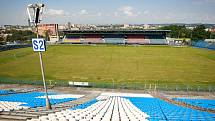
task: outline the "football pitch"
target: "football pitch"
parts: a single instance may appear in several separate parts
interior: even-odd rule
[[[115,81],[115,83],[144,83],[175,84],[182,84],[215,85],[215,51],[189,47],[180,47],[158,46],[124,46],[102,45],[95,46],[73,45],[53,45],[47,47],[47,51],[43,53],[43,58],[45,67],[46,79],[49,80],[59,80],[66,81],[71,80],[103,83]],[[0,52],[0,79],[25,80],[41,80],[41,73],[38,53],[33,51],[31,47],[28,48],[18,49]]]

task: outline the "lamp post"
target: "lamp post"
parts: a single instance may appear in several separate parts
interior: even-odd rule
[[[27,12],[29,17],[29,21],[32,23],[36,30],[37,38],[38,39],[39,39],[38,26],[38,22],[39,24],[41,20],[42,22],[42,18],[43,10],[45,5],[43,4],[29,4],[27,8]],[[39,50],[40,65],[41,67],[42,78],[45,92],[46,104],[46,108],[47,110],[51,109],[51,105],[48,97],[47,88],[46,84],[45,79],[44,67],[42,57],[42,52]],[[45,52],[45,49],[44,50]]]

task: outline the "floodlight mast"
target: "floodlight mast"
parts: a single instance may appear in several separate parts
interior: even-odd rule
[[[34,23],[33,24],[36,29],[37,38],[39,38],[38,26],[38,22],[39,24],[42,20],[42,16],[45,5],[43,4],[29,4],[27,8],[27,12],[29,17],[30,23]],[[42,54],[39,50],[39,54],[40,62],[41,70],[43,82],[45,92],[46,104],[46,109],[49,110],[51,109],[51,105],[48,97],[47,87],[46,85],[45,78],[44,67],[42,58]]]

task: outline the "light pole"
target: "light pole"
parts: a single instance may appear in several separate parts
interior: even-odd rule
[[[112,79],[112,84],[113,88],[112,86],[113,90],[115,87],[115,83],[113,77]]]
[[[37,38],[39,38],[38,27],[38,22],[39,24],[41,20],[42,22],[42,16],[43,10],[45,5],[43,4],[30,4],[29,6],[28,4],[27,11],[29,18],[30,22],[34,24],[33,25],[36,29]],[[41,68],[42,78],[45,92],[46,104],[46,108],[47,110],[51,109],[51,105],[48,97],[47,88],[46,84],[45,79],[44,67],[42,57],[42,53],[43,52],[39,51],[40,64]]]

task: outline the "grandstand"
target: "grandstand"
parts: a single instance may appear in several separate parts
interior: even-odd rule
[[[125,42],[125,37],[122,35],[114,35],[108,34],[110,35],[106,35],[102,36],[104,37],[104,43],[111,44],[124,44]]]
[[[65,36],[63,40],[65,41],[63,42],[74,43],[81,43],[81,37],[77,35],[68,35],[66,36]]]
[[[65,33],[64,34],[63,43],[82,44],[86,43],[91,44],[99,44],[103,43],[110,44],[148,44],[159,45],[163,45],[167,44],[166,40],[166,36],[168,32],[171,32],[168,30],[118,30],[120,31],[114,30],[91,30],[79,31],[75,30],[70,31],[66,30],[61,32]]]
[[[127,121],[145,121],[152,120],[150,121],[159,120],[194,120],[192,121],[201,120],[211,120],[211,121],[215,119],[215,114],[196,110],[189,108],[168,103],[160,99],[150,96],[152,95],[146,94],[123,93],[101,93],[98,97],[92,100],[77,106],[70,109],[64,110],[63,111],[50,114],[47,116],[42,116],[37,119],[33,119],[29,121],[47,121],[60,120],[64,121],[68,120],[75,121]]]
[[[0,111],[9,111],[14,110],[25,109],[32,108],[41,107],[45,106],[45,93],[41,92],[31,92],[29,93],[24,93],[8,95],[0,96]],[[75,95],[65,94],[49,93],[50,103],[53,104],[57,104],[74,100],[78,98],[83,97],[83,95]]]
[[[144,35],[128,35],[127,38],[127,43],[130,44],[149,44],[150,43],[149,39],[146,39]]]
[[[85,38],[82,39],[84,40],[83,43],[96,44],[103,43],[102,36],[98,34],[99,35],[94,34],[96,35],[85,35]]]
[[[190,44],[192,44],[192,46],[200,48],[206,48],[211,50],[215,50],[215,43],[210,43],[206,41],[200,40],[198,41],[194,41]]]
[[[105,91],[95,91],[83,90],[78,89],[80,94],[73,90],[74,94],[70,94],[62,93],[59,89],[57,92],[53,90],[49,93],[49,98],[53,108],[52,110],[48,110],[44,109],[45,105],[45,93],[37,91],[34,88],[30,89],[30,88],[26,91],[30,90],[35,92],[16,93],[16,91],[1,90],[2,94],[0,97],[0,118],[4,119],[36,121],[148,121],[161,120],[165,121],[174,120],[183,120],[189,121],[204,120],[211,121],[215,120],[215,114],[210,112],[193,109],[189,107],[174,104],[158,98],[151,95],[152,94],[138,93],[113,92]],[[204,99],[195,99],[173,98],[173,100],[184,102],[202,107],[202,108],[214,110],[214,100]],[[26,90],[24,89],[16,89],[19,90]],[[63,90],[67,90],[65,87]]]

